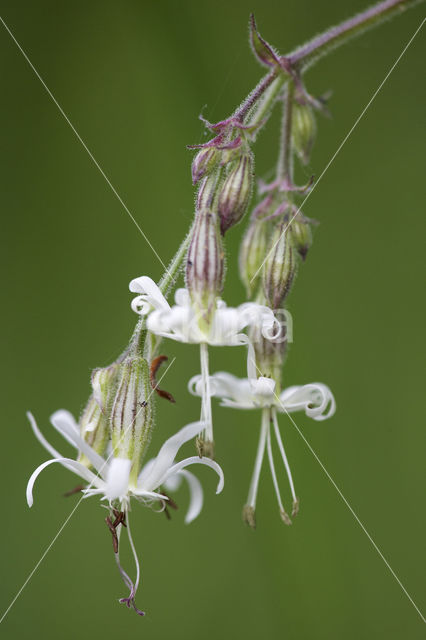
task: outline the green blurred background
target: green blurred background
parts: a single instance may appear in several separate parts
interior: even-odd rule
[[[225,492],[215,497],[215,479],[208,469],[195,470],[205,485],[205,507],[200,518],[187,528],[182,522],[188,496],[184,486],[176,498],[181,507],[171,520],[134,505],[133,533],[144,564],[138,603],[148,614],[143,620],[116,603],[126,593],[115,566],[103,512],[96,499],[84,500],[4,620],[1,630],[6,638],[156,638],[285,637],[295,639],[422,638],[423,622],[290,422],[280,418],[302,510],[291,528],[285,527],[279,518],[269,472],[262,475],[255,533],[240,521],[257,444],[259,414],[215,408],[217,452],[226,474]],[[423,307],[421,292],[423,205],[424,34],[420,33],[305,206],[305,213],[321,221],[312,251],[299,274],[289,305],[294,318],[294,341],[285,369],[286,385],[322,380],[332,388],[339,406],[335,417],[321,425],[297,413],[296,422],[420,608],[424,602],[424,454],[422,384]],[[5,610],[78,500],[61,496],[76,479],[58,466],[45,471],[38,482],[32,511],[25,504],[25,486],[30,473],[47,457],[26,423],[25,411],[31,409],[51,441],[64,453],[70,451],[50,427],[48,416],[62,406],[78,414],[88,395],[91,368],[109,363],[121,352],[135,324],[127,284],[137,274],[162,275],[159,263],[4,28],[0,26],[1,112],[1,192],[3,216],[2,409],[2,559],[1,608]],[[262,75],[246,44],[248,15],[254,9],[262,33],[284,53],[321,30],[365,7],[363,0],[330,1],[300,0],[113,2],[4,2],[0,13],[165,262],[171,258],[194,213],[188,145],[205,139],[198,113],[214,121],[228,115]],[[311,165],[300,177],[319,175],[424,16],[422,5],[357,40],[319,63],[306,77],[311,93],[333,89],[331,120],[322,119]],[[160,404],[151,455],[165,438],[198,415],[199,403],[186,392],[186,380],[198,371],[198,349],[169,342],[166,353],[177,358],[164,384],[179,400],[175,406]],[[228,233],[226,299],[234,304],[244,300],[237,273],[237,247],[245,223]],[[257,142],[257,175],[266,175],[275,162],[278,120],[275,116]],[[213,367],[244,375],[244,353],[230,349],[213,351]],[[289,491],[282,471],[282,490],[289,505]]]

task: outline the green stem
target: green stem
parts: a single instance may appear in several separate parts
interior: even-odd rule
[[[279,156],[277,164],[276,178],[280,181],[285,180],[292,184],[293,174],[292,141],[292,121],[293,111],[294,83],[290,81],[287,86],[286,93],[283,102],[283,113],[281,135]]]
[[[376,26],[409,8],[411,8],[424,0],[386,0],[371,7],[336,26],[330,28],[323,33],[317,36],[288,55],[283,57],[292,68],[301,72],[305,71],[321,58],[336,48],[344,44],[353,38]]]
[[[266,91],[257,107],[254,107],[253,112],[248,114],[247,124],[249,127],[258,125],[265,124],[267,118],[279,96],[284,85],[288,79],[288,74],[283,74],[278,75]]]

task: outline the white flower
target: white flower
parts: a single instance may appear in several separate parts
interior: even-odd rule
[[[303,409],[307,416],[317,421],[321,421],[330,417],[335,413],[336,407],[334,397],[329,388],[321,383],[313,383],[300,386],[292,386],[287,388],[278,396],[275,392],[276,384],[274,380],[265,377],[253,378],[239,378],[227,372],[218,372],[210,376],[210,394],[221,399],[221,406],[243,409],[255,409],[275,406],[278,411],[284,413],[292,413]],[[189,391],[194,395],[201,396],[202,377],[198,375],[191,378],[188,384]]]
[[[250,526],[255,526],[255,510],[259,479],[266,446],[274,486],[282,519],[287,524],[291,524],[291,520],[283,507],[273,458],[271,438],[271,423],[273,428],[278,447],[287,473],[293,500],[292,516],[297,514],[299,501],[296,496],[293,479],[279,429],[277,418],[277,411],[289,414],[302,409],[307,416],[321,422],[335,414],[336,406],[333,394],[327,386],[321,383],[313,383],[301,386],[293,386],[286,389],[278,396],[275,391],[276,382],[266,377],[240,379],[233,375],[225,372],[217,372],[210,377],[209,388],[212,396],[220,398],[222,406],[240,409],[262,409],[262,421],[257,454],[249,492],[247,504],[244,511],[244,517]],[[203,380],[201,376],[194,376],[189,382],[188,386],[191,393],[198,396],[202,395]]]
[[[254,361],[253,348],[248,337],[243,331],[249,327],[256,327],[261,335],[267,339],[275,341],[281,339],[281,326],[271,309],[265,306],[250,302],[235,308],[228,307],[223,300],[217,299],[216,308],[209,323],[199,322],[200,315],[191,303],[188,289],[178,289],[175,294],[175,306],[170,306],[156,284],[147,275],[131,280],[129,287],[131,291],[139,294],[132,302],[132,309],[142,315],[147,315],[147,329],[158,336],[186,343],[200,344],[200,352],[202,387],[202,397],[201,420],[206,422],[204,437],[206,442],[213,442],[213,433],[210,401],[208,355],[207,345],[220,346],[230,346],[247,345],[249,349],[248,362]]]
[[[140,615],[144,615],[136,606],[134,600],[139,581],[139,562],[133,542],[128,521],[130,498],[134,497],[143,504],[150,505],[157,501],[164,507],[170,498],[159,490],[161,486],[169,490],[177,489],[183,477],[188,481],[191,496],[189,508],[184,521],[190,522],[198,515],[202,507],[203,497],[201,486],[197,478],[184,468],[195,463],[207,465],[216,471],[219,476],[219,481],[216,493],[222,492],[224,479],[221,467],[215,462],[207,458],[190,457],[175,463],[175,457],[180,447],[201,432],[205,425],[201,421],[188,424],[171,437],[165,441],[156,457],[144,465],[134,485],[130,481],[131,459],[110,456],[104,458],[94,451],[81,437],[77,423],[68,411],[60,410],[51,415],[51,423],[55,428],[77,451],[79,455],[83,454],[90,462],[96,473],[81,463],[71,458],[64,457],[48,442],[40,431],[31,413],[27,414],[35,436],[53,458],[41,464],[33,473],[28,481],[26,494],[29,507],[33,505],[33,488],[38,475],[48,466],[57,462],[72,471],[89,484],[83,492],[85,498],[94,495],[99,495],[108,502],[110,508],[114,510],[114,505],[118,505],[123,516],[121,523],[127,518],[128,534],[137,569],[136,579],[134,583],[120,565],[117,540],[116,560],[125,583],[130,589],[130,597],[119,600],[134,608]],[[117,532],[119,537],[121,526]]]
[[[240,333],[249,326],[256,326],[260,328],[264,337],[271,339],[277,339],[281,328],[271,309],[265,306],[254,303],[245,303],[236,308],[227,307],[226,303],[221,299],[217,299],[216,308],[209,326],[205,329],[200,328],[199,315],[191,302],[188,290],[183,288],[178,289],[175,293],[175,306],[170,306],[156,284],[148,276],[143,276],[130,281],[129,290],[140,294],[131,302],[132,310],[141,315],[148,315],[147,322],[147,328],[154,334],[180,342],[197,344],[204,343],[216,346],[227,346],[247,344],[247,335]]]

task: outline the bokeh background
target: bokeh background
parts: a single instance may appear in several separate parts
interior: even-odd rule
[[[421,619],[291,423],[282,416],[281,424],[302,505],[300,514],[290,529],[280,521],[266,465],[262,474],[255,533],[241,522],[257,442],[259,415],[215,408],[217,452],[226,474],[225,492],[215,497],[215,475],[201,467],[197,472],[205,487],[205,510],[189,528],[182,523],[188,494],[183,486],[176,498],[181,508],[171,519],[136,506],[133,511],[133,533],[144,564],[138,603],[148,614],[143,620],[116,602],[126,592],[116,570],[103,511],[95,499],[83,501],[1,625],[5,638],[167,638],[287,637],[293,639],[421,638],[424,630]],[[422,391],[424,307],[421,296],[423,214],[424,34],[419,34],[305,206],[305,214],[320,220],[311,252],[299,274],[289,305],[294,318],[294,342],[284,371],[287,385],[322,380],[334,390],[339,408],[334,418],[321,424],[297,414],[297,424],[419,607],[424,605],[424,436]],[[1,584],[1,609],[5,610],[78,500],[61,496],[76,483],[68,471],[54,466],[39,477],[33,510],[26,508],[25,486],[30,473],[47,457],[26,423],[25,411],[31,408],[47,436],[64,452],[69,451],[48,423],[49,414],[63,406],[78,415],[88,396],[90,370],[113,361],[125,345],[135,323],[127,287],[130,278],[147,273],[158,280],[161,266],[4,28],[0,26],[1,115],[2,299]],[[317,2],[313,0],[194,1],[62,2],[2,0],[0,13],[164,261],[169,261],[194,215],[188,144],[205,140],[198,113],[214,121],[228,115],[262,75],[246,44],[248,15],[254,9],[262,33],[284,53],[316,33],[365,7],[363,0]],[[425,15],[421,5],[324,59],[305,76],[311,93],[333,90],[331,120],[322,119],[311,165],[299,177],[318,176]],[[177,396],[177,405],[160,404],[151,453],[180,426],[198,417],[199,403],[186,392],[186,380],[198,371],[198,349],[169,342],[166,353],[177,358],[164,385]],[[237,252],[244,223],[228,233],[226,299],[235,305],[245,296],[237,274]],[[257,142],[257,176],[267,175],[276,160],[278,118],[274,116]],[[233,350],[215,350],[212,367],[243,375],[245,354]],[[283,472],[281,485],[288,505],[289,493]]]

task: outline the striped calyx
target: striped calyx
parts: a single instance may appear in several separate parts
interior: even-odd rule
[[[230,228],[235,225],[241,220],[245,213],[249,204],[251,196],[253,183],[253,167],[254,163],[252,153],[247,149],[238,159],[230,163],[228,173],[220,189],[218,200],[218,211],[220,222],[221,233],[223,234]]]
[[[270,241],[267,258],[263,267],[263,291],[269,306],[274,309],[279,309],[283,303],[289,292],[295,275],[296,267],[295,253],[292,242],[288,221],[286,220],[276,226],[271,236]]]
[[[261,273],[262,264],[266,256],[268,234],[270,227],[269,222],[258,218],[253,218],[248,226],[241,242],[239,256],[239,265],[240,277],[246,288],[248,299],[252,296],[259,281]]]
[[[305,165],[309,163],[311,151],[316,138],[316,119],[312,107],[308,104],[302,104],[294,103],[292,119],[292,140],[294,148],[301,161]]]
[[[91,380],[92,388],[92,393],[82,414],[79,421],[80,433],[83,439],[101,456],[105,453],[110,436],[109,423],[108,419],[111,401],[116,387],[116,379],[119,365],[114,364],[108,367],[95,369],[92,374]],[[90,468],[91,464],[84,454],[80,454],[78,461]]]
[[[152,426],[152,402],[151,398],[152,392],[150,382],[148,362],[138,354],[126,358],[119,366],[117,386],[111,409],[110,422],[113,453],[114,457],[132,459],[131,480],[136,481],[141,465],[142,458],[150,439]]]
[[[224,253],[222,240],[219,229],[218,217],[212,210],[204,208],[197,211],[190,244],[188,251],[186,265],[186,282],[193,306],[199,317],[199,324],[201,328],[208,328],[213,313],[216,307],[216,301],[220,294],[222,289],[224,274]]]

